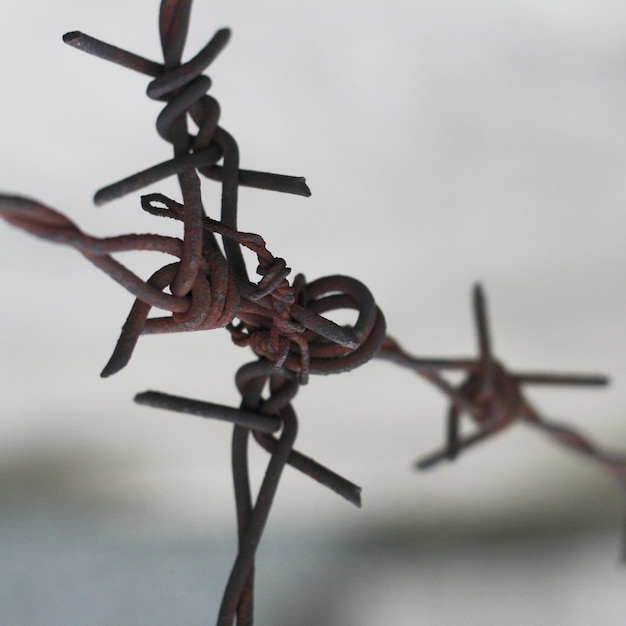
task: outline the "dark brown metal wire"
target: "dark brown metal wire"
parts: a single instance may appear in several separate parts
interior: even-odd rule
[[[624,485],[625,460],[604,454],[571,429],[544,420],[520,392],[524,384],[606,385],[605,377],[510,373],[493,357],[483,294],[478,286],[473,294],[480,355],[475,359],[421,359],[410,355],[386,334],[384,317],[367,287],[354,278],[338,275],[324,277],[309,283],[299,274],[289,283],[290,270],[282,258],[274,256],[259,235],[238,230],[237,191],[240,185],[304,196],[311,195],[304,178],[240,169],[236,140],[219,124],[220,104],[207,93],[212,83],[203,73],[229,41],[229,30],[220,30],[190,61],[182,62],[192,0],[162,0],[159,21],[164,63],[157,63],[75,31],[62,38],[70,46],[154,78],[147,89],[148,96],[165,104],[157,120],[157,131],[173,148],[174,157],[98,190],[94,203],[102,205],[170,176],[177,175],[182,194],[182,204],[157,192],[141,197],[141,207],[152,215],[182,221],[183,239],[150,234],[97,238],[83,233],[71,220],[37,201],[15,196],[0,195],[0,215],[8,222],[39,237],[72,246],[136,297],[103,376],[109,376],[126,367],[141,335],[227,328],[235,344],[250,347],[258,359],[241,367],[235,378],[242,402],[236,408],[150,390],[135,396],[137,404],[233,423],[232,462],[239,542],[238,553],[226,586],[217,625],[252,625],[254,598],[254,559],[284,467],[289,465],[360,507],[360,487],[294,449],[298,423],[291,401],[311,374],[344,373],[376,357],[407,367],[437,386],[450,400],[446,447],[422,459],[417,465],[421,470],[457,455],[518,419],[543,429],[558,442],[599,462]],[[112,254],[131,250],[156,250],[174,258],[144,281],[113,258]],[[247,461],[250,436],[271,455],[256,498],[252,495]],[[202,205],[198,173],[222,185],[222,201],[219,219],[209,216]],[[356,310],[358,320],[351,326],[339,326],[325,315],[339,309]],[[469,414],[477,424],[476,433],[463,439],[458,433],[461,414]],[[256,282],[249,278],[241,248],[253,251],[258,261]],[[447,369],[467,372],[466,382],[455,388],[442,375]],[[199,129],[194,136],[188,131],[188,115]],[[168,314],[150,317],[153,307]]]
[[[298,420],[290,402],[311,374],[346,372],[374,357],[385,336],[385,321],[369,290],[357,280],[346,276],[329,276],[309,283],[299,274],[291,284],[288,280],[290,270],[283,259],[274,256],[259,235],[238,231],[237,190],[242,185],[306,196],[311,194],[303,178],[240,169],[237,143],[219,124],[220,107],[207,93],[212,81],[202,74],[227,43],[230,31],[221,29],[191,61],[181,63],[191,4],[190,0],[164,0],[161,5],[160,30],[165,63],[156,63],[75,31],[64,36],[64,41],[71,46],[155,78],[148,87],[149,97],[165,102],[156,124],[159,134],[173,146],[174,157],[97,191],[95,202],[100,205],[133,192],[168,176],[177,175],[182,193],[182,203],[156,193],[141,197],[142,209],[156,216],[182,221],[183,239],[146,234],[98,239],[81,232],[73,222],[40,202],[22,197],[0,196],[0,213],[8,222],[38,236],[74,247],[136,297],[112,355],[101,374],[109,377],[127,365],[141,335],[226,328],[237,345],[251,347],[259,359],[239,369],[237,383],[242,399],[239,409],[150,390],[136,395],[136,403],[234,423],[232,454],[240,549],[228,582],[218,620],[218,624],[251,624],[253,612],[254,558],[284,466],[288,464],[360,507],[360,488],[294,448]],[[157,250],[175,258],[143,281],[111,256],[115,253],[130,250]],[[257,497],[253,503],[248,475],[247,451],[250,432],[271,457]],[[222,204],[219,220],[209,217],[203,208],[197,172],[222,184]],[[339,326],[323,315],[339,308],[356,309],[357,320],[353,327]],[[242,253],[243,246],[257,255],[259,280],[250,281]],[[196,136],[189,135],[187,116],[199,127]],[[149,317],[153,307],[169,314]]]
[[[412,357],[403,350],[395,340],[387,338],[377,356],[411,369],[437,386],[451,400],[447,417],[446,446],[415,462],[418,469],[427,469],[444,460],[453,460],[464,450],[497,433],[517,420],[525,422],[542,430],[560,444],[601,464],[618,482],[621,488],[626,492],[626,457],[608,454],[600,450],[571,428],[546,420],[522,394],[523,385],[607,386],[610,381],[605,376],[543,373],[510,373],[493,355],[484,294],[481,285],[476,285],[473,295],[474,315],[477,331],[479,354],[476,359],[431,359]],[[474,433],[463,439],[459,435],[460,417],[465,413],[474,421],[477,427]],[[459,370],[467,372],[467,378],[457,387],[450,385],[441,374],[447,370]]]

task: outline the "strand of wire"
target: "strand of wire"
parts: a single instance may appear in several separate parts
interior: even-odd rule
[[[387,338],[376,356],[412,370],[439,388],[450,400],[446,433],[447,442],[445,447],[422,458],[416,464],[417,469],[427,469],[444,460],[454,460],[460,452],[499,432],[516,420],[524,421],[542,430],[561,445],[599,464],[616,479],[621,489],[626,491],[626,458],[604,452],[570,427],[546,420],[523,395],[522,385],[533,385],[606,386],[609,381],[604,375],[594,375],[558,374],[537,372],[521,373],[510,372],[493,357],[485,296],[479,284],[473,291],[473,308],[478,340],[479,356],[474,359],[430,359],[410,356],[394,339]],[[461,439],[459,433],[459,420],[462,413],[469,415],[478,425],[477,431]],[[441,374],[448,370],[462,370],[468,375],[459,386],[450,385]]]

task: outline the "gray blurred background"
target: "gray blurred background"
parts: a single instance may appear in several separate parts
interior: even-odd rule
[[[233,39],[211,68],[212,94],[222,103],[222,124],[239,141],[242,167],[305,176],[314,194],[309,199],[241,189],[240,229],[261,233],[271,251],[310,279],[333,273],[351,274],[368,284],[386,315],[389,333],[418,355],[473,356],[476,346],[470,311],[470,287],[480,280],[487,290],[496,352],[511,368],[607,373],[613,382],[607,390],[533,390],[528,394],[546,416],[569,423],[609,450],[626,450],[626,300],[624,255],[626,182],[626,7],[615,0],[410,1],[258,2],[195,0],[186,58],[194,54],[220,26],[232,27]],[[109,380],[99,378],[133,298],[71,250],[44,243],[0,223],[0,262],[3,269],[0,343],[0,622],[12,625],[212,624],[235,551],[228,426],[133,405],[134,393],[152,389],[234,405],[239,402],[232,375],[251,355],[232,345],[226,331],[142,339],[128,368]],[[298,448],[363,486],[363,510],[357,510],[291,469],[286,471],[258,559],[258,623],[282,626],[413,624],[621,624],[626,603],[624,568],[619,563],[624,496],[601,469],[568,453],[520,424],[450,464],[419,475],[411,463],[443,442],[445,402],[427,383],[386,363],[372,363],[343,377],[314,378],[295,400],[300,422]],[[61,34],[75,29],[159,61],[158,2],[21,1],[3,4],[0,14],[0,64],[2,71],[0,190],[32,196],[69,215],[84,231],[101,236],[132,232],[178,233],[175,226],[141,213],[137,195],[95,209],[90,198],[97,189],[171,156],[153,126],[161,106],[144,96],[148,78],[73,50],[62,43]],[[159,256],[126,254],[119,258],[145,277],[163,263]],[[207,180],[203,191],[206,208],[215,215],[220,188]],[[251,466],[258,485],[267,457],[255,450]],[[172,180],[153,188],[179,198]]]

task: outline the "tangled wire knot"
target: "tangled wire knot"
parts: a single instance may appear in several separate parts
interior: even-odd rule
[[[493,358],[484,296],[480,287],[474,290],[474,310],[480,355],[474,359],[429,359],[412,356],[386,333],[385,319],[368,288],[357,279],[337,274],[308,282],[300,273],[289,283],[290,269],[284,259],[273,255],[260,235],[238,230],[238,189],[240,185],[304,196],[311,195],[304,178],[240,169],[238,144],[220,125],[220,104],[208,93],[212,80],[203,74],[225,46],[231,33],[223,28],[189,61],[181,62],[190,16],[191,0],[162,0],[159,25],[164,62],[159,64],[76,31],[64,35],[66,44],[154,78],[146,90],[150,98],[165,103],[156,123],[158,134],[173,146],[174,158],[150,167],[99,190],[94,199],[97,205],[106,203],[176,174],[182,192],[182,204],[158,192],[142,196],[141,207],[152,215],[183,222],[183,238],[149,234],[132,234],[100,239],[84,233],[67,217],[33,199],[0,194],[0,214],[7,222],[41,238],[72,246],[136,297],[113,352],[101,375],[107,377],[126,367],[142,335],[226,328],[236,345],[249,347],[258,359],[241,367],[235,376],[242,403],[237,408],[150,390],[135,396],[135,401],[144,405],[233,423],[232,458],[239,546],[219,611],[218,626],[253,624],[254,559],[284,467],[288,464],[360,507],[360,487],[295,449],[298,421],[291,401],[310,376],[347,372],[377,357],[408,368],[437,387],[450,400],[445,447],[418,461],[417,468],[426,469],[445,459],[452,460],[467,448],[520,419],[542,429],[561,444],[602,464],[626,490],[626,459],[604,453],[571,429],[545,420],[521,393],[524,384],[607,385],[606,377],[536,373],[512,373]],[[111,256],[128,250],[157,251],[176,258],[143,280]],[[271,456],[256,498],[252,497],[247,460],[250,434]],[[209,218],[202,202],[198,173],[221,184],[222,194],[220,219]],[[356,322],[342,326],[330,319],[335,310],[355,310]],[[250,280],[242,251],[245,247],[257,257],[257,281]],[[477,430],[463,439],[459,427],[461,415],[469,415]],[[444,378],[448,370],[464,371],[468,377],[456,388]],[[196,124],[197,134],[189,134],[188,118]],[[153,307],[169,315],[149,317]]]

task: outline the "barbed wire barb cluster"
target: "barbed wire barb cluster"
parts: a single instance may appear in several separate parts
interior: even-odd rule
[[[446,446],[416,462],[417,469],[427,469],[445,460],[454,460],[462,451],[499,432],[516,421],[522,421],[542,430],[560,444],[599,463],[617,479],[622,489],[626,492],[626,457],[608,454],[600,450],[572,429],[545,419],[524,396],[522,389],[523,385],[603,387],[609,384],[609,378],[601,375],[561,374],[541,372],[511,373],[493,356],[491,334],[487,317],[485,296],[481,286],[476,284],[473,294],[473,304],[479,352],[477,359],[432,359],[411,357],[393,340],[388,338],[377,356],[388,359],[411,369],[437,386],[451,400],[447,416]],[[465,413],[477,424],[477,431],[463,439],[459,436],[460,416]],[[460,370],[467,374],[465,380],[457,387],[449,385],[441,374],[447,370]]]
[[[510,372],[493,356],[484,295],[480,286],[474,289],[474,313],[480,354],[471,359],[437,359],[412,356],[386,333],[385,319],[368,287],[355,278],[338,274],[308,281],[298,273],[290,283],[291,270],[283,258],[273,255],[262,236],[238,229],[238,189],[240,185],[309,197],[305,178],[241,169],[237,141],[220,125],[220,103],[208,93],[212,82],[204,73],[227,43],[231,32],[223,28],[190,60],[182,62],[192,0],[162,0],[159,23],[164,62],[158,63],[76,31],[66,34],[63,39],[68,45],[152,78],[147,90],[148,97],[165,103],[156,123],[159,135],[173,146],[173,157],[98,190],[93,200],[100,206],[171,176],[178,176],[182,203],[157,192],[141,196],[141,208],[155,217],[165,217],[182,222],[183,238],[138,233],[98,239],[81,231],[70,219],[38,201],[20,196],[0,195],[0,215],[11,224],[41,238],[73,247],[136,297],[113,352],[102,372],[103,378],[119,372],[129,363],[141,335],[226,329],[236,345],[250,348],[257,358],[239,369],[234,379],[241,398],[238,408],[151,390],[137,394],[134,401],[144,406],[228,422],[234,426],[231,450],[239,549],[219,609],[218,626],[253,624],[255,557],[284,468],[289,465],[357,506],[361,506],[361,487],[295,449],[299,421],[291,401],[312,376],[347,372],[377,357],[410,369],[437,388],[449,399],[445,446],[417,462],[419,470],[459,457],[462,452],[519,420],[541,429],[561,444],[600,463],[625,489],[626,459],[605,454],[571,429],[545,420],[523,395],[522,386],[534,384],[604,386],[609,382],[604,376]],[[129,250],[158,251],[173,258],[144,281],[112,256]],[[270,454],[257,496],[252,494],[247,457],[251,438]],[[209,216],[203,204],[199,174],[221,185],[222,197],[219,218]],[[328,314],[345,309],[356,311],[356,321],[350,325],[337,325]],[[250,279],[242,251],[245,247],[257,257],[256,278]],[[467,438],[460,435],[460,418],[468,414],[478,429]],[[444,373],[453,370],[467,374],[460,387],[448,383]],[[187,127],[190,118],[199,130],[193,136]],[[153,308],[166,314],[150,316]]]

